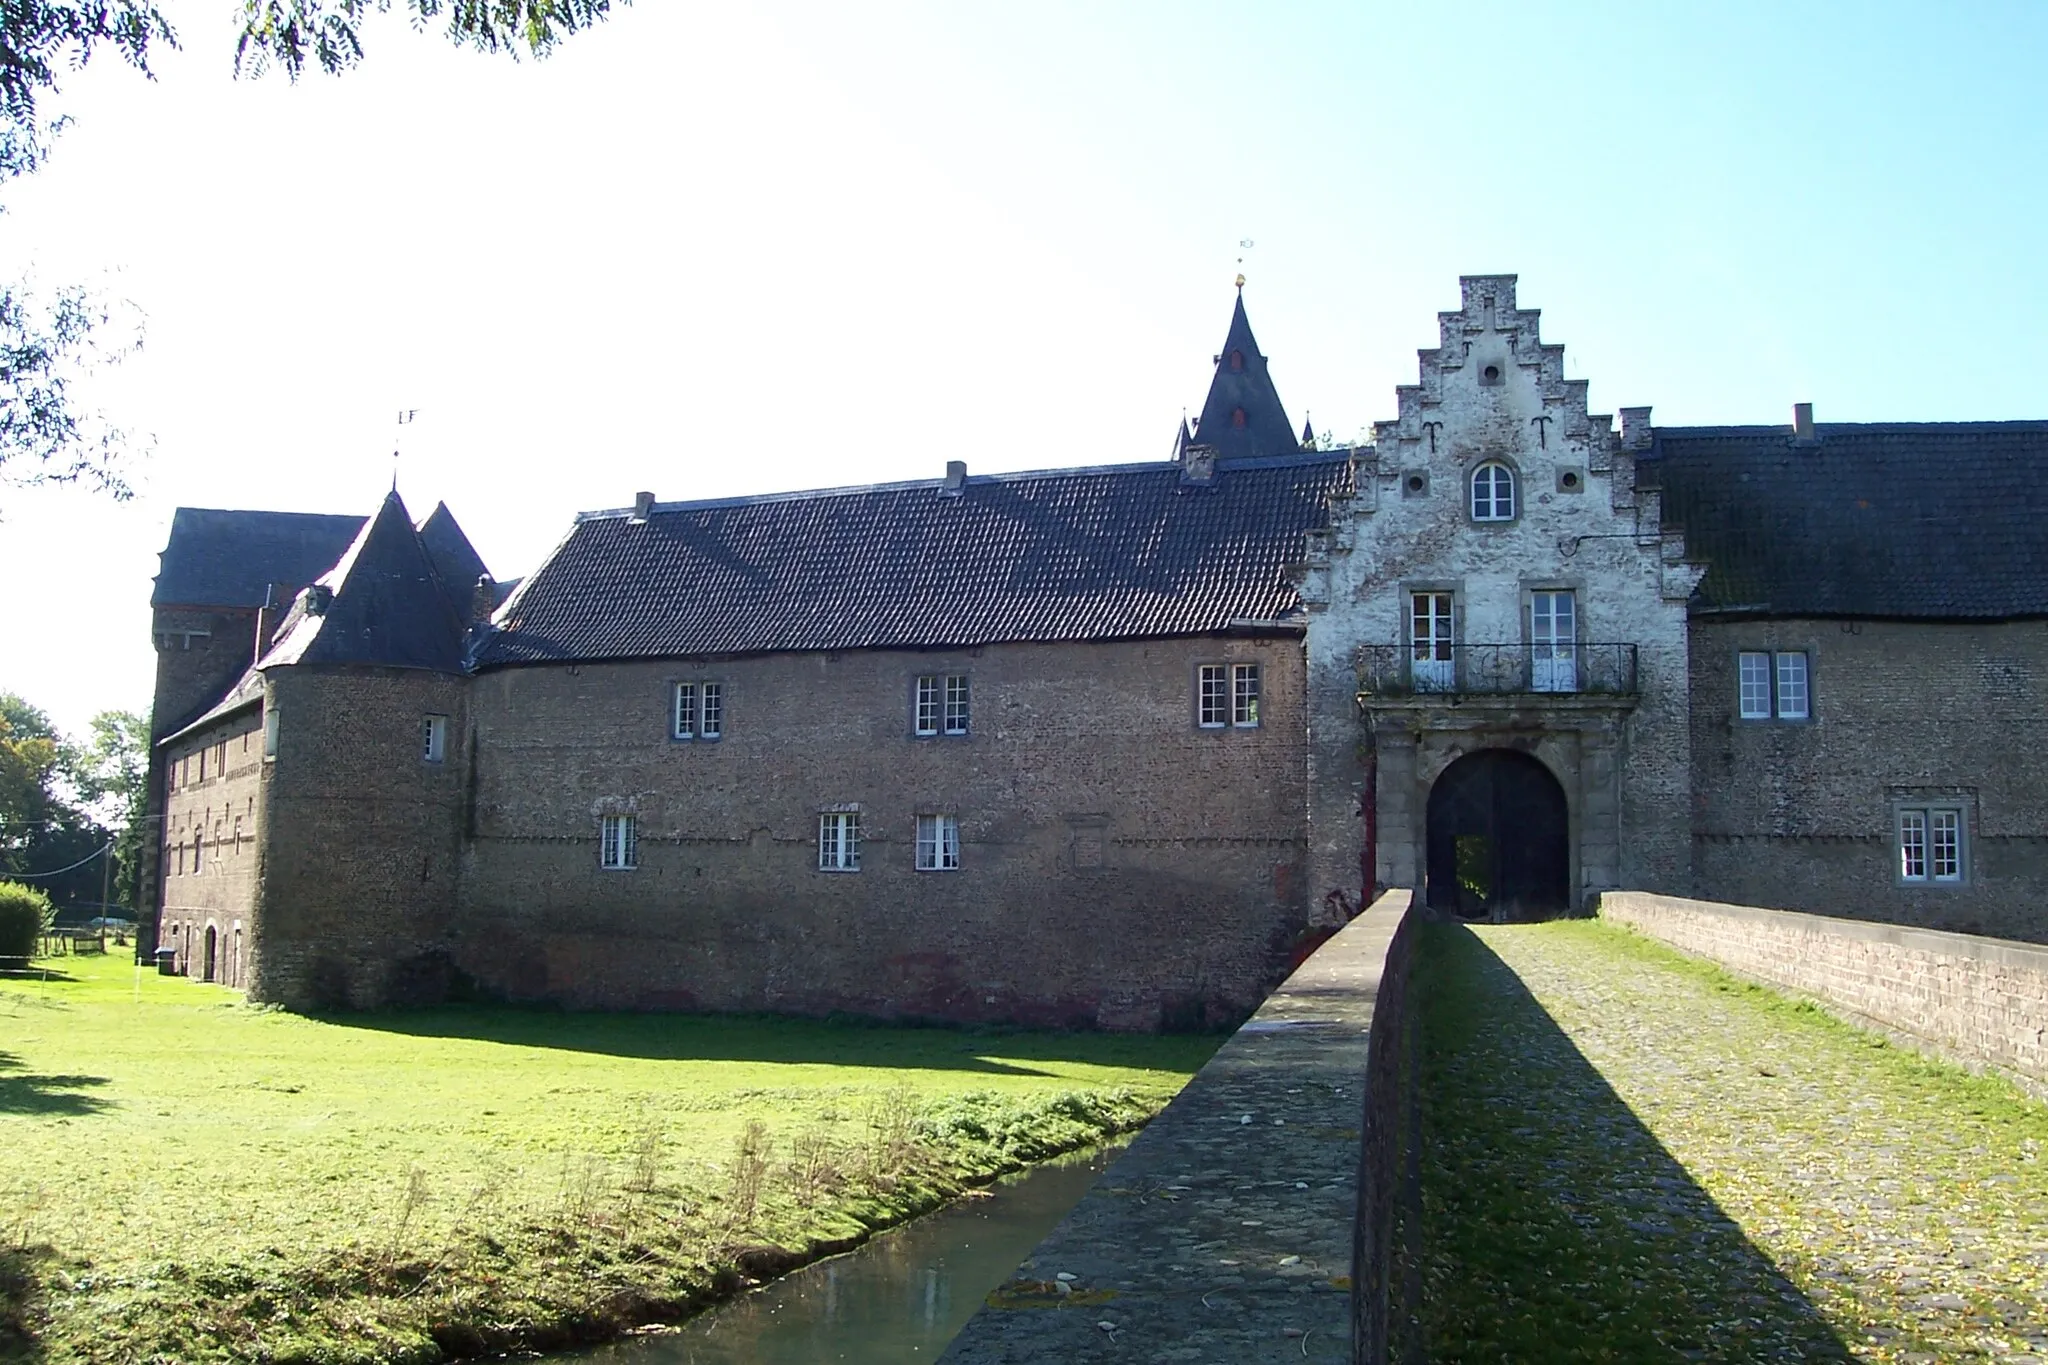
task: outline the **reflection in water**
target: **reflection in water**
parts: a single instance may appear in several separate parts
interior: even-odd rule
[[[590,1365],[810,1365],[826,1361],[857,1365],[899,1365],[903,1361],[934,1360],[982,1302],[1077,1202],[1119,1149],[1096,1149],[1042,1165],[994,1187],[988,1198],[973,1198],[880,1236],[853,1252],[799,1271],[694,1320],[680,1333],[619,1344],[573,1357]]]

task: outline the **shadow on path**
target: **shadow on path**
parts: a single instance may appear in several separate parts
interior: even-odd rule
[[[1817,1309],[1691,1178],[1535,1000],[1514,971],[1463,925],[1432,925],[1422,944],[1423,1001],[1424,1327],[1429,1358],[1436,1361],[1847,1361],[1853,1357]]]

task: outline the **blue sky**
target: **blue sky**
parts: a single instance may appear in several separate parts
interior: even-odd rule
[[[985,471],[1161,458],[1183,408],[1199,407],[1242,255],[1252,319],[1291,414],[1348,437],[1389,416],[1462,273],[1512,272],[1599,411],[1650,403],[1660,423],[1781,422],[1804,399],[1823,421],[2048,418],[2048,295],[2035,247],[2048,221],[2048,95],[2034,68],[2048,44],[2048,7],[1839,5],[777,4],[741,8],[643,0],[542,63],[488,60],[386,21],[370,25],[368,63],[341,80],[230,79],[231,32],[208,7],[175,7],[185,45],[149,84],[109,60],[67,79],[59,106],[77,119],[47,171],[6,191],[0,267],[129,299],[148,320],[144,351],[90,385],[110,417],[155,438],[126,506],[78,492],[0,492],[0,679],[76,729],[99,707],[147,704],[149,580],[177,504],[368,512],[390,481],[394,411],[411,407],[400,488],[421,515],[444,497],[502,576],[530,571],[580,509],[624,505],[640,487],[667,499],[932,476],[952,457]]]

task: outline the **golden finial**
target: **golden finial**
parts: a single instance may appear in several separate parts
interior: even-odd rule
[[[1236,277],[1235,282],[1237,288],[1241,291],[1246,282],[1246,277],[1240,272]]]

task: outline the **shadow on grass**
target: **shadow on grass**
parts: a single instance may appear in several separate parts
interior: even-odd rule
[[[450,1005],[421,1010],[319,1015],[329,1025],[412,1037],[469,1040],[523,1047],[561,1049],[633,1059],[715,1061],[961,1071],[1010,1076],[1051,1076],[1028,1062],[1159,1068],[1193,1073],[1223,1040],[1223,1035],[1141,1036],[1084,1033],[1004,1031],[749,1015],[570,1013],[537,1007]]]
[[[1536,1001],[1513,970],[1463,925],[1432,925],[1423,941],[1424,1321],[1429,1359],[1446,1362],[1851,1360],[1850,1354],[1819,1311],[1693,1180]]]
[[[79,1116],[100,1112],[112,1106],[95,1096],[78,1092],[108,1083],[108,1078],[88,1075],[63,1075],[23,1073],[21,1060],[12,1053],[0,1051],[0,1114]]]
[[[42,1361],[47,1357],[34,1331],[41,1313],[43,1294],[37,1264],[40,1252],[11,1247],[0,1248],[0,1360],[27,1363]]]
[[[12,967],[0,968],[0,980],[38,982],[75,983],[79,978],[61,970],[43,965],[31,965],[27,967]]]

